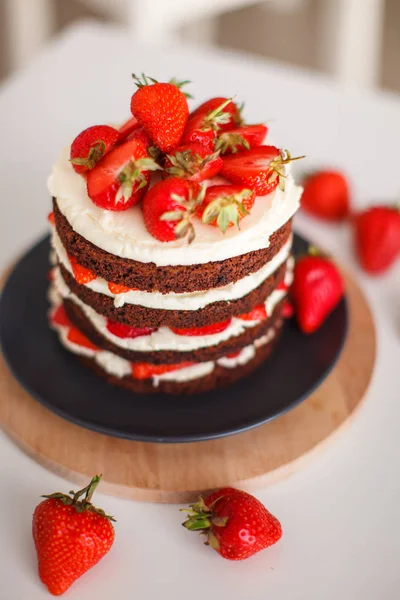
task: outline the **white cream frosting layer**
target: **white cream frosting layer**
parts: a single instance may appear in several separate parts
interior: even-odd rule
[[[207,305],[219,301],[231,301],[243,297],[255,289],[278,269],[287,259],[290,253],[292,245],[292,236],[275,256],[259,270],[235,282],[222,287],[203,291],[188,293],[172,293],[164,294],[157,292],[149,292],[134,290],[120,294],[114,294],[109,290],[107,281],[99,277],[85,285],[95,292],[114,298],[114,305],[118,308],[126,304],[140,305],[149,308],[168,310],[197,310],[203,308]],[[72,273],[72,268],[65,249],[56,231],[52,227],[52,245],[60,261],[67,270]]]
[[[275,330],[271,328],[265,335],[260,338],[253,344],[243,348],[239,355],[230,359],[226,357],[222,358],[215,362],[211,361],[196,364],[180,369],[159,375],[153,375],[152,380],[153,385],[157,387],[160,381],[169,381],[184,382],[207,376],[213,371],[217,364],[225,368],[235,368],[236,366],[243,365],[250,361],[255,355],[256,349],[272,340],[275,335]],[[51,321],[52,327],[58,332],[61,343],[73,353],[79,355],[88,357],[94,359],[100,367],[109,374],[120,378],[132,375],[132,370],[130,362],[107,351],[90,349],[71,342],[67,337],[69,327],[56,324]],[[61,298],[59,294],[52,285],[49,291],[49,299],[52,306],[50,310],[52,314],[61,303]]]
[[[132,338],[121,338],[110,332],[107,328],[107,318],[97,313],[94,309],[83,302],[68,288],[58,268],[54,268],[54,283],[61,297],[69,299],[79,306],[96,330],[104,337],[117,346],[131,351],[148,352],[165,350],[185,352],[216,345],[228,339],[241,335],[246,329],[255,327],[261,320],[245,320],[234,317],[228,327],[222,332],[209,335],[195,336],[187,336],[179,335],[167,327],[161,327],[148,335]],[[287,294],[286,290],[282,289],[273,291],[265,301],[267,316],[271,316],[276,306]],[[285,283],[288,288],[292,284],[294,259],[289,257],[285,277]]]
[[[253,251],[268,248],[270,236],[288,221],[299,208],[302,188],[296,185],[292,176],[288,174],[284,192],[278,189],[266,196],[257,197],[250,215],[243,219],[240,231],[233,227],[224,234],[216,227],[203,224],[196,219],[196,238],[190,246],[185,239],[165,243],[158,241],[146,230],[140,205],[121,212],[106,211],[94,205],[87,194],[85,178],[75,172],[69,160],[69,146],[62,151],[59,159],[54,166],[48,181],[48,188],[51,195],[57,198],[59,209],[77,233],[98,247],[114,255],[146,263],[154,262],[157,266],[202,264],[226,259]]]

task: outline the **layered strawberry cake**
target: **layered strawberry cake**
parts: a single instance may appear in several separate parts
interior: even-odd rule
[[[52,273],[50,289],[50,322],[63,345],[94,371],[111,383],[139,392],[195,393],[226,385],[253,372],[273,352],[281,334],[287,294],[293,275],[292,240],[292,217],[298,209],[302,190],[290,174],[291,154],[265,142],[266,125],[245,125],[239,107],[229,98],[212,98],[190,113],[187,99],[178,82],[160,83],[143,77],[131,99],[132,118],[119,128],[103,125],[86,128],[61,154],[47,183],[54,202],[49,218],[52,228]]]

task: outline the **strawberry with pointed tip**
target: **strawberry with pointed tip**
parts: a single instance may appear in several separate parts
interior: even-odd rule
[[[360,263],[364,270],[373,275],[379,274],[384,272],[392,266],[400,256],[400,207],[375,206],[354,216],[353,223],[353,227],[355,238],[355,245]]]
[[[255,192],[241,185],[218,185],[207,188],[204,200],[197,210],[196,214],[202,219],[203,223],[210,224],[220,228],[224,234],[229,227],[236,226],[240,229],[239,222],[250,213],[255,201]]]
[[[187,144],[178,147],[166,156],[164,167],[165,171],[170,175],[179,177],[193,181],[199,182],[210,179],[219,173],[223,165],[223,161],[219,155],[219,151],[211,153],[201,144]]]
[[[192,112],[189,117],[190,118],[200,115],[203,115],[214,111],[219,108],[222,104],[226,103],[224,110],[229,116],[225,123],[220,123],[220,131],[228,130],[235,127],[239,127],[242,123],[241,111],[243,107],[237,106],[237,104],[230,99],[222,97],[216,97],[208,100],[203,103]]]
[[[200,336],[213,335],[222,332],[227,329],[231,322],[231,319],[225,321],[208,325],[203,327],[183,328],[179,328],[169,327],[175,334],[183,336]]]
[[[190,509],[181,509],[189,515],[183,526],[191,531],[198,531],[206,537],[206,542],[224,558],[230,560],[243,560],[276,543],[282,537],[282,528],[277,518],[269,512],[261,502],[253,496],[243,491],[228,487],[217,490],[204,498],[200,497],[197,503],[190,505]]]
[[[162,242],[173,241],[187,236],[190,244],[194,239],[195,233],[191,218],[197,207],[202,201],[204,192],[199,185],[193,182],[175,177],[171,177],[157,183],[148,191],[143,200],[142,207],[145,226],[151,235]]]
[[[146,148],[140,140],[134,138],[117,147],[109,154],[92,170],[88,173],[87,182],[88,195],[96,206],[106,210],[117,211],[123,211],[140,202],[148,187],[150,179],[150,172],[161,168],[153,159],[149,158]]]
[[[305,179],[304,184],[304,189],[301,200],[301,208],[311,214],[320,218],[332,221],[339,221],[344,219],[349,215],[350,195],[348,182],[342,173],[335,171],[320,171],[312,174]]]
[[[156,365],[148,363],[132,363],[132,375],[134,379],[143,380],[152,378],[154,376],[160,375],[178,370],[192,366],[194,364],[191,362],[183,362],[178,364],[172,365]]]
[[[160,83],[153,79],[148,79],[143,75],[141,79],[133,75],[138,89],[133,95],[131,101],[131,111],[154,143],[162,152],[167,152],[179,144],[188,119],[189,111],[186,97],[175,83]]]
[[[230,98],[226,100],[209,112],[200,112],[191,116],[188,121],[181,140],[181,144],[192,144],[194,143],[203,145],[206,149],[212,152],[214,148],[214,143],[218,133],[223,126],[231,123],[231,117],[230,113],[224,110],[231,102]]]
[[[291,291],[298,323],[301,330],[308,334],[315,332],[320,327],[342,299],[344,294],[344,285],[343,280],[337,268],[331,261],[324,257],[314,253],[305,256],[297,260],[294,271],[294,278]]]
[[[97,163],[116,145],[120,137],[120,133],[115,128],[104,125],[93,126],[86,129],[77,136],[72,143],[70,153],[70,160],[75,171],[81,174],[94,168]]]
[[[266,125],[262,124],[257,124],[255,125],[247,125],[222,132],[217,138],[215,142],[215,150],[220,150],[222,154],[232,154],[260,146],[263,142],[266,136],[268,129]]]
[[[104,511],[95,507],[91,502],[93,494],[101,479],[100,475],[92,478],[89,485],[76,493],[71,490],[70,494],[56,493],[44,496],[44,500],[35,509],[32,521],[32,532],[38,559],[38,569],[40,578],[50,593],[56,596],[63,594],[75,581],[96,564],[107,554],[113,545],[115,533],[112,523],[113,517],[106,515]]]
[[[260,146],[250,150],[239,152],[239,153],[223,157],[224,164],[220,174],[233,183],[242,185],[252,189],[260,196],[266,195],[272,192],[279,186],[281,190],[284,190],[287,175],[285,166],[295,160],[298,160],[305,157],[292,157],[288,151],[282,151],[273,146]]]
[[[108,319],[106,327],[109,332],[118,337],[124,339],[129,338],[133,339],[137,337],[147,336],[157,330],[154,328],[144,327],[140,328],[136,327],[132,327],[128,325]]]

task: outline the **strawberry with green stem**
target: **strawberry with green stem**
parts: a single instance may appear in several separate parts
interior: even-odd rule
[[[101,475],[92,478],[90,484],[77,492],[71,491],[69,495],[61,493],[56,493],[44,496],[45,500],[38,505],[33,513],[32,531],[38,559],[39,576],[52,595],[62,595],[72,584],[77,579],[97,563],[107,554],[114,542],[114,529],[112,524],[113,518],[92,504],[92,497],[94,492],[101,480]]]
[[[217,136],[218,131],[220,131],[223,126],[231,123],[231,115],[224,109],[231,103],[231,99],[227,99],[209,112],[195,114],[190,117],[188,121],[181,140],[181,144],[190,144],[194,143],[202,145],[210,151],[214,151],[214,142]]]
[[[201,114],[203,115],[214,111],[229,100],[229,102],[225,105],[224,110],[229,116],[225,123],[220,123],[220,131],[224,131],[233,128],[241,126],[243,122],[241,114],[244,105],[238,106],[230,97],[230,99],[223,97],[214,97],[204,102],[191,113],[190,112],[189,119],[190,119]]]
[[[262,145],[268,130],[267,126],[263,124],[257,124],[255,125],[247,125],[237,128],[225,131],[220,134],[215,141],[215,150],[220,150],[222,154],[234,154],[241,151],[250,149]]]
[[[218,185],[207,188],[204,200],[198,208],[196,214],[202,219],[203,223],[213,225],[219,227],[224,234],[229,227],[235,226],[240,229],[239,221],[250,214],[251,208],[253,207],[256,195],[254,191],[242,185]]]
[[[198,182],[210,179],[219,173],[223,165],[219,151],[210,153],[203,145],[194,143],[185,145],[179,146],[166,156],[164,167],[165,172],[170,175]]]
[[[81,132],[74,140],[71,145],[70,155],[70,159],[73,169],[78,173],[82,174],[93,169],[98,162],[116,145],[120,138],[120,133],[112,127],[104,125],[90,127]]]

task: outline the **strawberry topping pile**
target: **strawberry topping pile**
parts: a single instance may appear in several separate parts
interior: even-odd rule
[[[141,203],[145,226],[152,236],[162,242],[171,242],[184,237],[190,243],[195,237],[198,223],[220,228],[224,234],[232,226],[240,227],[240,221],[250,214],[256,197],[271,193],[279,185],[282,190],[286,176],[286,165],[293,160],[289,153],[272,146],[262,145],[268,130],[265,124],[244,124],[241,108],[232,98],[212,97],[190,112],[187,99],[189,95],[181,89],[188,81],[179,82],[173,79],[168,82],[159,82],[142,74],[133,78],[137,88],[131,99],[130,105],[132,116],[117,129],[106,125],[98,125],[87,128],[76,137],[71,146],[70,158],[73,169],[86,179],[88,196],[97,207],[110,211],[124,211]],[[91,276],[83,273],[79,276],[83,279]]]

